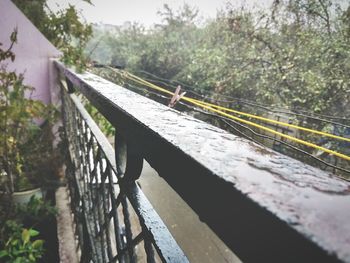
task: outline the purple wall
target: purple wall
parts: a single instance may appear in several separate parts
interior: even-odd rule
[[[14,70],[18,73],[24,73],[24,83],[35,88],[32,98],[41,100],[47,103],[55,99],[50,95],[56,93],[55,82],[53,78],[55,77],[52,62],[50,58],[58,57],[60,53],[38,30],[22,13],[10,0],[0,0],[0,42],[3,44],[2,49],[8,49],[10,42],[9,38],[15,27],[18,29],[18,40],[16,45],[15,43],[13,50],[16,55],[16,58],[14,62],[6,61],[8,65],[8,69]]]

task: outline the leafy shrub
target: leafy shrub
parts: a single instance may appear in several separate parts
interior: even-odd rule
[[[28,263],[35,262],[43,256],[44,252],[43,245],[45,240],[39,239],[31,239],[39,235],[39,232],[32,228],[27,229],[18,224],[14,221],[7,221],[7,227],[10,234],[7,241],[5,243],[4,249],[0,250],[0,259],[7,263]]]

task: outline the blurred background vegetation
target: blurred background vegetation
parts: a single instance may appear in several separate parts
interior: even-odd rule
[[[228,3],[225,8],[219,11],[215,19],[204,21],[200,20],[198,9],[185,3],[179,10],[173,10],[166,4],[159,13],[163,22],[150,28],[136,23],[126,23],[122,26],[99,24],[93,24],[93,36],[88,43],[85,53],[90,59],[99,63],[125,69],[153,83],[172,90],[179,84],[187,91],[189,96],[204,99],[231,108],[346,137],[350,136],[349,106],[350,96],[350,4],[342,1],[318,0],[275,0],[270,7],[256,11],[243,7],[238,8]],[[252,139],[283,153],[324,169],[336,170],[317,161],[314,157],[318,157],[336,166],[348,168],[350,163],[309,147],[292,143],[296,150],[287,145],[284,139],[254,128],[253,132],[249,129],[233,123],[229,125],[216,117],[198,116],[202,119],[236,134]],[[273,126],[269,127],[283,133],[289,134],[339,152],[350,154],[350,143],[324,138],[311,134]],[[93,71],[104,77],[164,103],[168,102],[137,89],[118,75],[105,69]],[[339,172],[347,177],[348,173]]]
[[[145,71],[162,78],[185,83],[200,92],[211,91],[230,96],[249,99],[272,106],[283,106],[292,109],[302,108],[317,113],[347,117],[350,112],[349,102],[350,94],[349,80],[350,58],[350,4],[327,0],[275,0],[270,8],[254,12],[243,7],[238,9],[228,4],[225,8],[217,13],[216,19],[198,23],[198,10],[186,4],[179,10],[172,10],[166,5],[159,13],[164,22],[147,29],[142,25],[129,23],[122,26],[93,25],[93,36],[86,47],[86,54],[93,60],[106,64],[113,64],[124,67],[133,72]]]
[[[172,90],[179,84],[186,90],[188,96],[201,99],[234,109],[350,138],[350,2],[341,0],[274,0],[271,5],[260,10],[229,4],[217,12],[216,19],[201,20],[198,8],[185,3],[181,8],[174,10],[165,4],[158,14],[162,18],[162,22],[150,28],[138,23],[126,22],[121,26],[102,24],[86,24],[75,7],[71,5],[57,12],[52,12],[47,5],[47,0],[31,0],[25,1],[13,0],[18,6],[56,47],[62,50],[64,54],[63,61],[82,69],[87,65],[110,65],[117,68],[123,68],[153,83]],[[334,165],[349,169],[349,162],[309,147],[292,143],[296,150],[285,144],[286,140],[255,128],[250,128],[200,113],[177,105],[177,109],[184,110],[193,115],[236,134],[256,141],[285,154],[325,169],[333,170],[312,157],[319,157]],[[289,134],[350,156],[350,143],[331,139],[276,126],[267,126],[280,132]],[[120,75],[106,68],[89,68],[95,73],[142,94],[167,104],[168,101],[153,95],[125,80]],[[104,132],[108,135],[114,134],[114,129],[92,106],[86,103],[87,107]]]

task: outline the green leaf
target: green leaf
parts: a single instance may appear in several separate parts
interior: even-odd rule
[[[39,232],[33,229],[30,229],[29,232],[31,237],[34,237],[39,235]]]
[[[42,248],[43,244],[44,244],[44,240],[37,240],[35,241],[34,241],[32,245],[34,249],[38,249]]]
[[[4,257],[8,255],[8,252],[4,250],[1,250],[0,253],[0,258]]]
[[[30,231],[29,233],[28,229],[23,229],[22,234],[22,239],[24,244],[28,243],[30,239]]]
[[[17,29],[16,27],[12,33],[11,32],[10,38],[11,42],[17,42]]]

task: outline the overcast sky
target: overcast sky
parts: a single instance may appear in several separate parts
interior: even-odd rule
[[[68,2],[76,5],[88,22],[95,23],[101,22],[108,24],[121,25],[127,21],[136,21],[148,26],[149,26],[155,23],[159,23],[161,19],[157,13],[157,11],[162,10],[163,5],[166,3],[171,7],[176,9],[184,4],[185,2],[192,6],[198,7],[200,11],[200,15],[204,18],[215,17],[217,9],[224,7],[227,2],[231,2],[232,4],[239,5],[244,2],[250,4],[260,2],[260,4],[264,2],[272,2],[269,0],[246,0],[248,1],[240,0],[189,0],[185,1],[167,0],[92,0],[94,7],[80,0],[49,0],[49,6],[53,9],[57,10],[57,6],[66,7]]]

